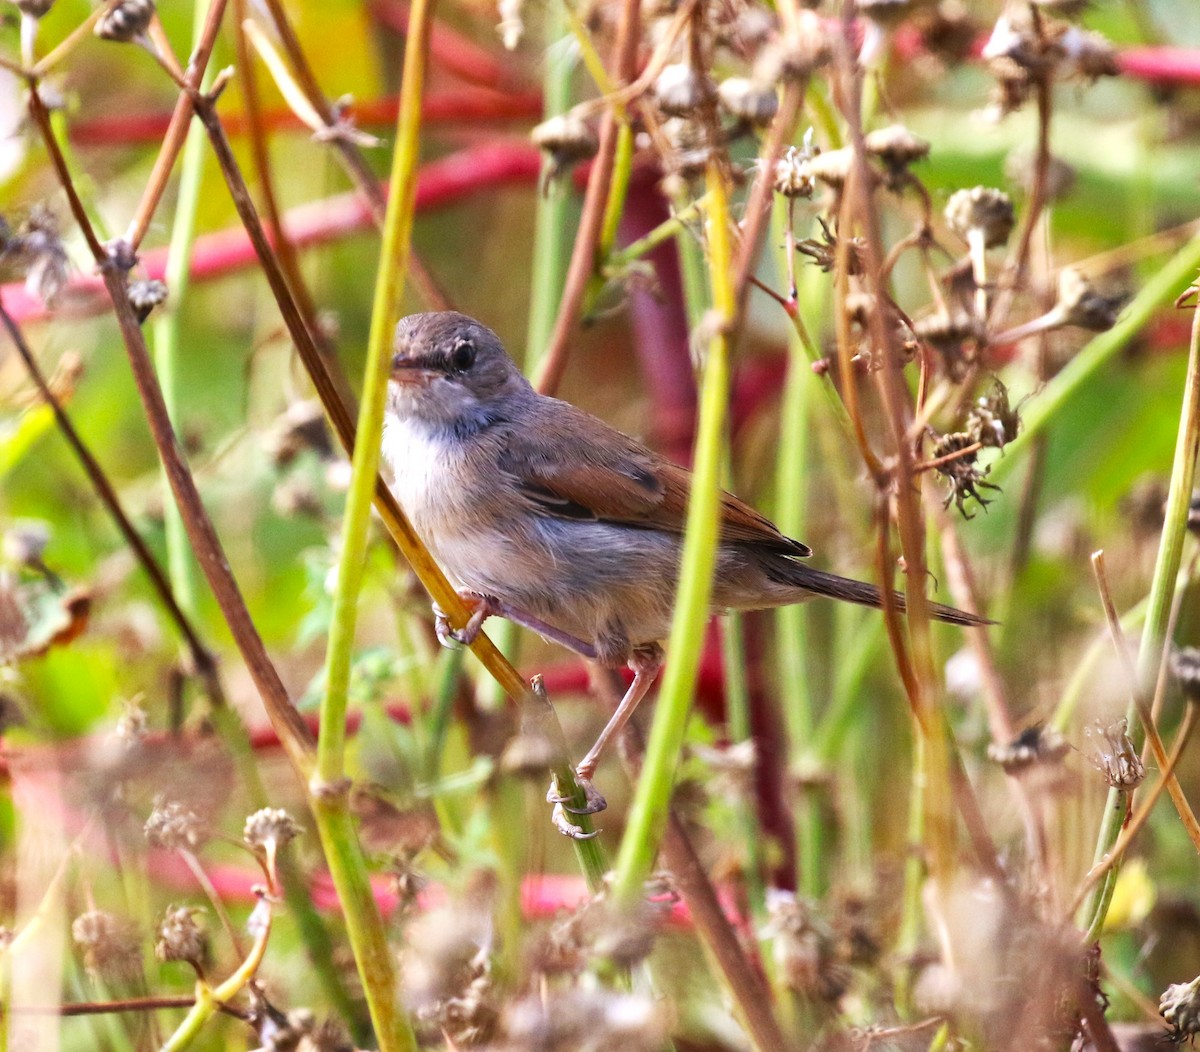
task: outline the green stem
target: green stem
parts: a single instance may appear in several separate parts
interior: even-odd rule
[[[1132,689],[1144,697],[1149,695],[1164,657],[1176,582],[1179,574],[1196,469],[1197,449],[1200,442],[1200,309],[1194,309],[1188,364],[1180,421],[1161,540],[1150,590],[1136,668],[1137,679]],[[1093,864],[1100,862],[1111,850],[1119,834],[1125,813],[1125,791],[1114,787],[1109,791],[1097,841]],[[1103,925],[1120,867],[1114,864],[1101,884],[1090,895],[1083,912],[1089,940],[1097,938]],[[1140,749],[1145,730],[1138,718],[1138,705],[1131,701],[1126,716],[1135,748]]]
[[[312,792],[313,813],[345,918],[348,933],[381,1051],[416,1049],[417,1043],[411,1024],[397,1003],[394,966],[368,876],[366,863],[349,811],[349,793],[344,776],[346,717],[358,599],[366,557],[370,516],[379,460],[394,325],[402,297],[410,250],[415,198],[415,174],[419,157],[420,111],[434,0],[417,0],[412,6],[388,199],[368,343],[364,384],[353,454],[326,665],[326,688],[320,708],[320,733]]]
[[[610,272],[615,272],[639,259],[673,237],[685,233],[686,224],[702,216],[709,203],[708,195],[704,195],[686,206],[643,236],[622,249],[613,252],[609,255],[607,267]]]
[[[645,761],[616,864],[614,898],[619,906],[630,909],[640,900],[643,884],[654,864],[666,821],[674,776],[690,711],[709,608],[718,543],[720,481],[730,379],[730,342],[728,330],[735,316],[728,193],[724,172],[714,162],[709,166],[708,185],[712,200],[708,226],[709,260],[713,301],[719,320],[711,339],[704,368],[693,485],[689,502],[675,611],[669,642],[668,662],[649,739]]]

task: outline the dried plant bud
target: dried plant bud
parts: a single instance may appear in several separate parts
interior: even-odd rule
[[[205,824],[201,818],[178,801],[168,800],[161,795],[155,798],[153,811],[144,826],[144,834],[150,844],[170,850],[182,850],[195,851],[207,838]]]
[[[1082,77],[1093,81],[1099,77],[1116,76],[1120,73],[1115,47],[1101,34],[1070,25],[1059,38],[1058,44],[1067,60]]]
[[[1188,983],[1169,985],[1160,998],[1159,1011],[1171,1030],[1170,1039],[1178,1043],[1193,1038],[1200,1030],[1200,976]]]
[[[663,123],[661,129],[670,147],[671,153],[665,160],[670,172],[688,180],[703,174],[713,153],[707,132],[702,124],[682,117],[673,117]]]
[[[1071,747],[1063,736],[1052,728],[1035,725],[1026,729],[1010,742],[1003,744],[993,742],[988,745],[987,752],[989,758],[998,764],[1009,774],[1016,774],[1038,765],[1057,764],[1064,758]]]
[[[53,5],[54,0],[14,0],[17,7],[23,15],[30,18],[39,19],[46,15]]]
[[[333,445],[324,412],[319,401],[315,399],[293,402],[274,423],[265,440],[267,451],[274,466],[278,469],[284,468],[304,451],[310,450],[323,460],[334,456]]]
[[[1074,167],[1059,158],[1051,156],[1048,161],[1043,191],[1047,202],[1057,201],[1067,196],[1075,186],[1076,174]],[[1009,179],[1027,194],[1031,192],[1035,181],[1036,158],[1035,151],[1027,147],[1019,147],[1010,152],[1005,162],[1005,175]]]
[[[889,186],[894,186],[902,180],[910,164],[927,157],[930,151],[930,143],[914,135],[902,125],[896,124],[867,133],[864,140],[866,152],[880,159],[887,170]]]
[[[43,557],[51,535],[49,525],[43,521],[30,519],[15,522],[4,533],[0,551],[6,561],[15,566],[31,568],[40,571],[44,571]]]
[[[654,1052],[661,1047],[669,1032],[659,1007],[648,996],[597,989],[572,988],[552,991],[545,995],[533,994],[507,1004],[501,1020],[502,1029],[508,1041],[501,1047],[514,1050],[539,1050],[543,1052],[566,1052],[570,1050],[612,1048],[627,1052]]]
[[[158,936],[155,946],[155,957],[162,962],[182,962],[190,964],[198,973],[202,973],[207,944],[207,938],[198,920],[204,914],[200,908],[187,906],[172,906],[167,908],[158,927]]]
[[[729,77],[718,86],[718,95],[722,106],[734,117],[755,126],[764,126],[770,123],[778,109],[778,99],[775,89],[768,85],[763,85],[751,78],[737,77]]]
[[[1016,438],[1020,429],[1020,418],[1018,410],[1010,404],[1007,388],[996,378],[988,395],[979,398],[968,416],[966,432],[985,447],[1001,449]]]
[[[1128,791],[1135,789],[1145,779],[1145,768],[1137,751],[1127,732],[1128,724],[1124,717],[1117,721],[1106,725],[1098,721],[1086,729],[1085,734],[1090,739],[1097,738],[1101,740],[1095,742],[1091,762],[1102,773],[1110,787]]]
[[[1007,240],[1015,224],[1015,216],[1012,202],[1008,195],[999,190],[982,186],[956,191],[945,206],[945,217],[951,229],[966,241],[970,242],[974,236],[982,237],[984,247],[989,248],[1003,245]]]
[[[857,12],[865,18],[884,28],[891,28],[912,14],[917,7],[922,5],[921,0],[857,0],[856,5]]]
[[[114,7],[106,11],[96,23],[94,31],[96,36],[107,40],[119,42],[130,42],[144,35],[155,13],[154,0],[123,0]]]
[[[141,955],[137,931],[131,921],[102,910],[91,910],[80,915],[73,921],[71,929],[73,939],[82,954],[85,967],[94,980],[101,981],[127,981],[139,976],[141,969]]]
[[[556,178],[576,163],[594,156],[598,149],[598,139],[595,132],[584,119],[573,113],[568,113],[551,117],[534,128],[531,133],[532,141],[550,160],[548,178]]]
[[[1200,648],[1184,647],[1175,651],[1171,660],[1172,671],[1186,700],[1191,703],[1200,702]]]
[[[845,265],[849,276],[855,276],[863,273],[863,257],[864,242],[862,238],[841,239],[833,233],[822,217],[817,217],[823,233],[820,238],[807,238],[796,242],[796,250],[803,255],[808,256],[818,268],[827,273],[832,272],[838,264],[839,256],[839,246],[845,243]]]
[[[1102,296],[1080,270],[1067,267],[1060,272],[1058,280],[1057,299],[1054,310],[1062,314],[1061,324],[1078,326],[1089,331],[1105,331],[1115,324],[1120,310],[1121,298]]]
[[[302,833],[303,829],[285,810],[276,808],[263,808],[247,817],[243,832],[243,841],[255,851],[276,852],[283,848]]]
[[[947,376],[954,381],[961,379],[969,362],[973,360],[986,339],[986,332],[982,321],[974,314],[964,309],[949,311],[939,311],[919,319],[914,324],[914,330],[918,338],[926,342],[942,359]]]
[[[999,487],[984,480],[991,468],[980,470],[977,464],[978,451],[970,449],[978,443],[970,434],[963,432],[942,435],[934,444],[931,457],[936,461],[945,460],[936,467],[936,472],[950,483],[950,491],[943,504],[947,508],[952,501],[966,520],[974,517],[966,512],[965,502],[969,498],[974,498],[980,506],[986,508],[989,503],[979,492],[980,487],[999,492]]]
[[[808,144],[806,136],[806,145],[802,148],[789,146],[783,156],[776,162],[774,187],[777,192],[788,198],[811,198],[815,190],[815,178],[810,169],[809,164],[816,151]]]
[[[34,207],[15,233],[5,227],[0,239],[0,261],[10,262],[24,272],[26,291],[39,298],[48,306],[52,306],[68,280],[69,259],[60,237],[57,220],[50,210],[41,205]]]
[[[816,70],[828,62],[832,53],[829,36],[823,19],[812,10],[802,10],[797,13],[796,27],[765,46],[759,52],[753,67],[753,76],[756,81],[766,84],[786,84],[806,80]]]
[[[850,980],[849,969],[836,952],[836,942],[832,931],[816,914],[813,906],[790,892],[772,889],[767,892],[768,921],[760,935],[771,940],[772,951],[781,977],[787,987],[804,996],[828,1003],[834,1002],[845,992]]]
[[[848,147],[819,153],[810,160],[809,169],[813,177],[824,183],[832,189],[840,192],[849,178],[854,166],[854,150]],[[868,169],[868,178],[875,174]]]
[[[980,34],[980,29],[961,0],[942,0],[934,10],[925,15],[920,26],[922,40],[927,51],[944,62],[958,64],[969,58]]]
[[[987,63],[1001,63],[999,69],[1006,72],[1010,69],[1003,63],[1013,63],[1032,76],[1040,76],[1050,72],[1063,54],[1054,39],[1057,34],[1044,32],[1042,23],[1035,23],[1031,17],[1019,15],[1015,16],[1006,11],[997,20],[990,35],[981,52],[981,56]]]
[[[139,322],[144,322],[155,307],[163,303],[167,299],[168,291],[166,284],[158,279],[147,279],[133,282],[128,286],[127,294],[130,304],[133,308]]]
[[[712,101],[714,94],[712,84],[704,72],[696,70],[690,63],[676,63],[665,66],[654,82],[653,90],[660,110],[669,116],[692,117]]]

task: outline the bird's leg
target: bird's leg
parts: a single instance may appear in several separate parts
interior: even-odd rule
[[[470,617],[462,629],[451,628],[447,617],[437,604],[433,604],[437,636],[442,645],[451,648],[456,644],[471,645],[478,638],[485,620],[491,616],[500,616],[536,633],[549,641],[554,642],[590,660],[596,660],[597,652],[594,646],[549,624],[524,610],[496,597],[465,590],[457,593],[471,611]]]
[[[634,673],[634,678],[617,707],[590,750],[576,768],[577,779],[587,798],[586,807],[578,809],[556,795],[552,787],[547,801],[563,806],[575,813],[594,813],[606,808],[606,801],[591,782],[602,754],[609,741],[622,730],[654,682],[663,664],[663,649],[656,643],[636,647],[627,663]]]

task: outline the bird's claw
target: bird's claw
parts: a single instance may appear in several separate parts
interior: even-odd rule
[[[467,592],[459,595],[472,610],[467,622],[462,628],[456,629],[452,627],[446,614],[436,603],[432,604],[435,621],[435,631],[440,644],[448,649],[472,645],[480,635],[484,621],[496,611],[496,602],[490,597]]]
[[[556,803],[553,809],[551,818],[554,825],[560,833],[572,839],[581,841],[591,839],[598,835],[599,830],[586,831],[573,823],[568,816],[563,803]]]
[[[574,794],[564,795],[558,790],[558,781],[553,779],[546,798],[548,802],[573,814],[584,815],[599,813],[607,808],[607,802],[604,796],[597,790],[589,776],[576,772],[576,782],[585,795],[585,803],[583,807],[574,806]]]
[[[436,635],[440,645],[448,649],[456,649],[461,646],[469,646],[471,641],[465,638],[466,631],[452,628],[446,614],[435,604],[434,609]]]

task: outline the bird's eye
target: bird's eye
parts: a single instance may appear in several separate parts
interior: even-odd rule
[[[450,363],[453,369],[458,372],[465,372],[474,364],[476,357],[476,346],[468,340],[462,340],[455,345],[450,356]]]

